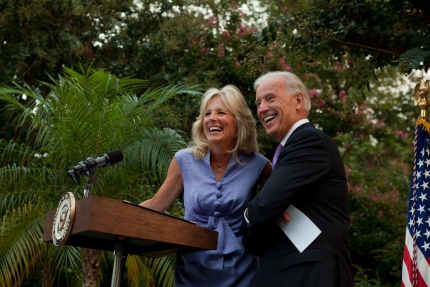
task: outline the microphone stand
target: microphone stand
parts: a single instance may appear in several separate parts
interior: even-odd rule
[[[90,196],[90,192],[94,183],[98,181],[97,177],[96,177],[95,173],[94,173],[90,175],[89,179],[86,180],[85,185],[83,191],[83,198],[88,198]]]

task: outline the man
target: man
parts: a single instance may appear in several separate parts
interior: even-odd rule
[[[260,264],[258,286],[275,286],[346,287],[353,286],[351,263],[347,242],[349,220],[348,209],[348,196],[347,181],[344,166],[338,149],[331,139],[307,120],[307,115],[311,107],[310,99],[306,88],[301,80],[290,72],[272,72],[262,76],[255,81],[257,115],[267,133],[281,143],[283,147],[274,165],[273,172],[262,190],[249,204],[245,214],[248,231],[247,243],[256,255],[260,256]],[[317,238],[301,253],[277,225],[278,219],[291,204],[305,214],[321,231]]]

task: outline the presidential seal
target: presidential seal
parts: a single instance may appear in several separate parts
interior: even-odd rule
[[[63,195],[58,204],[54,218],[53,226],[52,231],[52,236],[53,242],[55,246],[61,246],[65,244],[73,226],[74,217],[75,213],[75,198],[73,192],[68,192]]]

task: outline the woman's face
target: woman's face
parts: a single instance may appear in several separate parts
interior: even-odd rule
[[[215,145],[224,146],[226,150],[232,148],[234,144],[237,133],[237,127],[235,121],[235,116],[227,108],[222,100],[221,96],[217,95],[209,100],[208,104],[204,113],[204,117],[203,124],[204,133],[208,141],[211,146]]]

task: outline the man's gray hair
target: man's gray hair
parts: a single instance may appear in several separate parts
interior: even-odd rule
[[[285,78],[286,84],[286,95],[291,96],[295,96],[298,92],[302,94],[304,98],[304,108],[308,114],[311,108],[311,103],[309,95],[306,87],[299,77],[294,74],[290,72],[282,71],[276,71],[274,72],[269,72],[259,77],[254,83],[254,90],[256,91],[260,84],[270,79],[277,77],[281,77]]]

